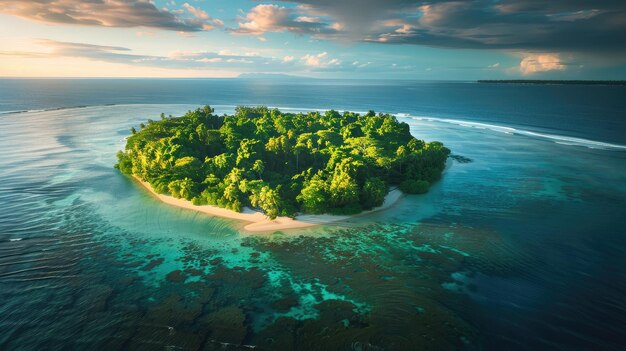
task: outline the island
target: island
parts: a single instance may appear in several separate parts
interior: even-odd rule
[[[521,84],[544,85],[608,85],[621,86],[626,85],[626,81],[622,80],[541,80],[519,79],[514,79],[512,80],[478,80],[477,83],[502,84]]]
[[[217,115],[210,106],[205,106],[178,117],[167,117],[162,114],[160,120],[149,120],[138,129],[132,128],[124,150],[118,152],[116,168],[124,174],[132,176],[166,203],[219,216],[253,222],[244,229],[256,231],[307,227],[390,206],[402,193],[419,194],[427,192],[431,184],[440,178],[450,152],[440,141],[425,142],[411,135],[408,124],[398,121],[395,116],[388,114],[341,112],[330,110],[325,112],[287,113],[265,107],[237,107],[233,115]]]

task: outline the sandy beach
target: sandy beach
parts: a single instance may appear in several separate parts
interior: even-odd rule
[[[351,216],[321,215],[300,215],[295,219],[287,217],[281,217],[271,220],[263,213],[246,207],[242,212],[237,212],[210,205],[194,205],[189,201],[182,199],[177,199],[171,196],[156,193],[149,183],[143,181],[137,177],[133,176],[135,180],[161,201],[170,205],[203,213],[219,217],[251,222],[242,227],[244,230],[250,232],[269,232],[278,230],[282,230],[304,228],[340,221],[378,211],[386,209],[394,205],[404,194],[398,189],[391,190],[385,198],[383,205],[367,211]]]

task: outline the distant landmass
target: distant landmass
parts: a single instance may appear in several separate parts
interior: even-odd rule
[[[626,81],[622,80],[478,80],[477,83],[484,83],[507,84],[537,84],[572,85],[626,85]]]
[[[285,74],[263,73],[243,73],[238,76],[238,78],[245,79],[255,79],[282,80],[305,79],[313,79],[309,77],[291,75]]]

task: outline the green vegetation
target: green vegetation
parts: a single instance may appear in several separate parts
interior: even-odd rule
[[[371,111],[364,115],[349,112],[339,113],[335,111],[290,114],[262,107],[238,107],[234,115],[217,116],[209,105],[181,116],[166,118],[163,114],[158,122],[150,120],[128,138],[125,151],[119,151],[117,168],[123,173],[137,176],[151,184],[155,191],[190,200],[197,205],[208,204],[239,211],[245,206],[260,209],[271,218],[281,215],[294,216],[297,212],[343,214],[352,214],[381,205],[390,185],[399,186],[403,192],[417,194],[426,192],[431,183],[439,179],[450,151],[439,142],[426,143],[411,136],[408,125],[397,121],[394,116]]]

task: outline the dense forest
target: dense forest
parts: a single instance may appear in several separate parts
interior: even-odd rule
[[[407,123],[401,123],[392,115],[369,112],[363,115],[350,112],[339,113],[335,111],[290,114],[263,107],[237,107],[234,115],[217,116],[208,105],[179,117],[161,116],[161,120],[142,123],[139,130],[132,128],[124,151],[119,152],[116,167],[124,174],[134,175],[151,184],[155,191],[186,199],[197,205],[210,204],[240,212],[244,205],[261,210],[272,219],[278,216],[293,216],[299,212],[318,214],[352,214],[381,205],[390,186],[398,186],[404,193],[417,194],[426,192],[431,183],[439,179],[450,151],[439,142],[426,143],[411,136]]]

